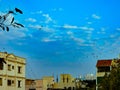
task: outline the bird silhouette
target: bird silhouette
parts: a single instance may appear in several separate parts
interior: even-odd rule
[[[23,14],[23,13],[20,9],[16,8],[15,7],[15,11],[21,13],[19,14]]]

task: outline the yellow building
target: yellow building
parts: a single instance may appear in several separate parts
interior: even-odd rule
[[[74,89],[76,86],[75,79],[69,74],[61,74],[60,77],[60,81],[55,83],[54,84],[54,89],[69,89],[67,88]]]
[[[45,76],[42,78],[43,82],[43,90],[47,90],[49,88],[53,88],[54,82],[54,77],[52,76]]]
[[[25,90],[25,64],[26,66],[25,58],[20,57],[16,56],[13,54],[9,54],[6,52],[0,52],[0,60],[2,60],[5,62],[0,61],[0,66],[1,64],[0,71],[0,90]]]
[[[26,81],[25,85],[26,89],[24,90],[47,90],[49,88],[53,88],[54,81],[54,77],[52,76],[45,76],[41,79],[35,79],[37,80],[30,79],[26,79]]]

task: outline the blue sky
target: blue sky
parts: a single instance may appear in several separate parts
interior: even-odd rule
[[[47,75],[58,75],[62,73],[67,73],[71,74],[75,77],[78,77],[80,75],[84,75],[88,73],[92,73],[95,74],[95,67],[97,60],[102,59],[107,59],[118,58],[120,51],[120,41],[119,43],[120,37],[120,11],[119,0],[62,0],[31,0],[27,1],[13,0],[8,1],[6,0],[0,0],[0,12],[1,14],[5,13],[10,10],[12,10],[16,7],[23,11],[23,15],[19,14],[15,16],[15,20],[21,23],[26,27],[22,28],[15,28],[11,27],[9,33],[1,30],[0,33],[1,38],[0,39],[0,45],[1,51],[8,51],[8,53],[13,53],[18,56],[25,57],[27,62],[26,75],[29,78],[40,78]]]

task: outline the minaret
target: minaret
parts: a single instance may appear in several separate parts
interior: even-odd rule
[[[56,81],[58,84],[58,76],[57,74]]]

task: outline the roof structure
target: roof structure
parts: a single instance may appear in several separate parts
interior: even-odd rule
[[[98,60],[96,66],[97,67],[111,66],[112,64],[112,60]]]

